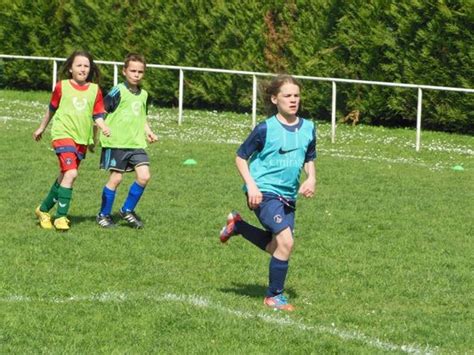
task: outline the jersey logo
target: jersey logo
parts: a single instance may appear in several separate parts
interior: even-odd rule
[[[293,151],[297,150],[298,148],[291,149],[289,150],[285,150],[282,148],[280,148],[278,152],[283,155],[284,154],[286,154]]]
[[[87,103],[87,99],[85,98],[81,99],[81,100],[76,97],[73,97],[72,101],[74,106],[77,111],[83,111],[86,107]]]
[[[140,101],[137,101],[133,102],[131,106],[132,110],[133,113],[137,116],[139,116],[140,115],[141,103]]]

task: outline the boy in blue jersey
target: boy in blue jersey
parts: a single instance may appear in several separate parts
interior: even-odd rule
[[[115,226],[111,213],[116,194],[116,190],[122,181],[124,172],[135,171],[136,179],[129,189],[127,197],[119,211],[119,215],[130,226],[138,229],[143,228],[143,223],[140,217],[135,213],[135,209],[150,179],[149,159],[145,149],[148,143],[157,142],[157,137],[152,131],[147,122],[147,113],[148,93],[139,86],[144,75],[146,64],[145,59],[142,55],[131,53],[125,59],[123,71],[125,82],[118,85],[111,89],[104,100],[107,113],[106,121],[112,133],[109,137],[102,134],[100,138],[102,149],[100,167],[110,172],[109,178],[102,192],[102,202],[100,211],[96,217],[97,224],[104,228],[110,228]]]
[[[280,75],[273,79],[266,91],[266,100],[274,114],[256,127],[237,151],[236,166],[243,180],[249,208],[253,210],[264,229],[246,223],[236,211],[232,212],[228,215],[227,222],[220,234],[221,243],[226,243],[233,235],[241,235],[256,246],[272,255],[269,267],[269,285],[263,303],[270,308],[290,311],[295,310],[283,294],[289,261],[294,242],[293,235],[297,193],[301,194],[305,197],[313,197],[316,186],[316,174],[314,161],[316,154],[315,123],[297,116],[300,100],[300,84],[290,75]],[[308,177],[300,186],[299,179],[302,168]]]

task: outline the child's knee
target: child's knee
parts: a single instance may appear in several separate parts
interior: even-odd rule
[[[289,253],[291,253],[294,245],[294,242],[292,238],[289,240],[285,240],[284,244],[283,245],[285,249]]]
[[[64,179],[68,181],[73,181],[77,178],[78,174],[78,170],[76,169],[70,169],[72,170],[68,170],[63,173],[63,181]]]
[[[280,250],[284,250],[288,255],[290,254],[292,250],[294,245],[294,241],[291,229],[289,227],[283,230],[284,231],[279,232],[275,239],[277,240],[277,246]]]
[[[146,186],[151,178],[151,175],[149,171],[145,172],[143,172],[137,173],[137,182],[142,186]]]

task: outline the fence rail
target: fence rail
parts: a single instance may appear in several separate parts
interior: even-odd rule
[[[418,94],[417,107],[416,130],[416,151],[420,151],[421,143],[422,98],[423,96],[423,90],[433,90],[474,93],[474,89],[426,85],[373,81],[346,79],[293,75],[296,79],[305,80],[331,82],[332,86],[331,132],[331,140],[334,144],[336,135],[336,113],[337,91],[337,83],[343,83],[369,85],[395,87],[417,89]],[[274,76],[277,74],[271,73],[267,73],[221,69],[152,64],[147,64],[147,68],[152,68],[170,70],[179,70],[178,124],[181,125],[183,117],[184,71],[219,73],[252,76],[252,127],[256,126],[257,104],[257,77],[263,77]],[[30,56],[0,54],[0,58],[9,59],[52,61],[53,65],[52,86],[53,90],[57,80],[57,72],[58,62],[62,62],[66,60],[65,58],[52,57]],[[118,66],[124,65],[122,62],[95,60],[96,64],[113,65],[114,69],[114,85],[118,84]]]

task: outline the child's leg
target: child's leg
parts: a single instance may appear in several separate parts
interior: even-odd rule
[[[56,212],[56,218],[65,217],[67,216],[73,191],[72,187],[78,175],[78,169],[72,169],[64,172],[60,181],[60,185],[58,189],[58,208]]]
[[[116,171],[111,171],[108,181],[104,187],[102,193],[102,199],[101,208],[99,214],[103,216],[111,216],[112,209],[116,194],[116,190],[122,181],[123,177],[123,173]]]
[[[61,173],[55,180],[53,184],[50,189],[49,193],[39,206],[35,209],[35,214],[39,220],[39,223],[42,229],[52,229],[53,227],[51,216],[49,212],[54,206],[58,202],[59,196],[60,182],[63,178],[63,174]]]
[[[136,176],[136,180],[130,187],[128,195],[121,209],[122,212],[129,212],[134,211],[145,189],[145,188],[151,177],[150,172],[148,165],[141,165],[136,167],[135,168]]]
[[[234,211],[228,215],[226,225],[222,229],[220,233],[220,242],[225,243],[233,236],[240,234],[246,239],[261,249],[265,251],[267,244],[271,243],[272,237],[271,232],[261,229],[252,225],[248,223],[243,220],[238,212]]]
[[[269,266],[269,286],[266,294],[268,298],[282,293],[284,289],[284,286],[288,269],[288,263],[293,247],[294,242],[291,229],[288,227],[274,236],[272,242],[267,245],[267,251],[272,254]]]
[[[58,179],[60,178],[56,178],[54,182],[51,187],[49,192],[45,199],[42,202],[40,206],[40,211],[44,212],[48,212],[53,208],[56,203],[58,199],[58,190],[60,186]]]
[[[61,173],[58,179],[59,184],[58,191],[58,206],[55,218],[54,225],[57,230],[65,231],[69,229],[69,221],[67,218],[73,191],[72,187],[78,175],[78,168],[82,159],[85,157],[87,150],[87,146],[78,144],[73,140],[68,138],[66,139],[53,140],[52,144],[56,152],[59,162]]]
[[[263,229],[254,226],[242,220],[235,222],[235,230],[236,234],[240,234],[247,240],[261,249],[265,251],[268,245],[272,240],[272,233]]]
[[[255,212],[259,220],[265,228],[273,233],[273,237],[271,242],[267,243],[265,250],[272,255],[269,266],[269,286],[267,290],[267,297],[272,297],[281,294],[283,291],[288,269],[288,262],[294,243],[293,234],[295,210],[293,206],[287,206],[280,198],[265,197]]]
[[[148,165],[142,165],[135,167],[136,177],[136,179],[137,183],[144,187],[147,185],[151,177],[151,175],[150,170]]]
[[[275,238],[273,238],[275,231],[279,233],[288,226],[292,229],[294,213],[293,211],[288,211],[288,208],[278,199],[271,196],[265,196],[260,204],[254,211],[255,214],[265,229],[261,229],[253,226],[245,222],[236,224],[237,233],[241,234],[248,240],[270,254],[273,255],[275,248]]]

